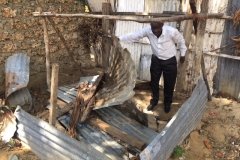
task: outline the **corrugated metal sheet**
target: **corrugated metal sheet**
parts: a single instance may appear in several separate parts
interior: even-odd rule
[[[198,83],[193,92],[190,98],[186,101],[184,103],[178,111],[168,123],[161,133],[159,133],[156,137],[140,154],[140,159],[143,160],[153,160],[157,159],[161,160],[165,160],[169,158],[172,152],[176,145],[180,144],[190,132],[194,129],[201,119],[202,116],[206,107],[205,105],[207,101],[207,94],[208,94],[206,86],[202,78],[198,81]]]
[[[7,97],[14,92],[20,89],[24,88],[28,85],[29,79],[29,68],[30,56],[29,58],[26,54],[20,53],[12,55],[8,58],[5,65],[6,81],[6,97]]]
[[[161,13],[164,11],[179,11],[180,0],[140,0],[136,1],[122,0],[117,0],[116,10],[120,12],[135,12],[156,13]],[[149,67],[151,62],[149,58],[146,58],[146,55],[150,55],[153,53],[152,52],[149,45],[147,40],[145,39],[139,43],[134,43],[130,44],[122,43],[122,46],[127,48],[131,54],[132,57],[135,63],[137,71],[138,71],[138,78],[141,80],[150,80],[150,76],[149,71],[150,71],[150,67]],[[116,36],[123,35],[127,33],[133,32],[144,27],[150,24],[144,24],[133,22],[127,22],[117,21],[116,24],[116,28],[115,32]],[[176,26],[175,22],[171,23],[168,24],[172,26]],[[140,44],[143,42],[145,45]],[[143,58],[140,57],[143,56]]]
[[[105,0],[87,0],[90,8],[92,12],[101,12],[102,10],[102,3],[107,1]],[[115,11],[115,1],[117,0],[110,0],[111,6],[112,6],[112,10]]]
[[[148,144],[156,137],[157,134],[158,133],[153,130],[142,125],[136,121],[132,119],[129,118],[116,109],[112,107],[108,107],[110,108],[104,108],[97,110],[96,111],[99,116],[106,122],[118,128],[132,136],[135,137]]]
[[[67,160],[74,159],[97,160],[95,159],[102,160],[109,159],[108,157],[93,148],[89,145],[82,141],[78,141],[71,138],[58,130],[44,121],[38,119],[34,117],[27,113],[18,106],[14,114],[17,118],[17,135],[20,140],[29,146],[34,153],[40,158],[44,160],[51,159]]]
[[[240,77],[239,70],[240,72],[240,61],[223,58],[219,58],[218,65],[216,80],[216,91],[236,98],[240,101],[240,85],[239,81]],[[222,45],[223,46],[227,44],[231,45],[235,44],[230,39],[231,36],[235,36],[240,34],[240,28],[238,27],[234,27],[232,22],[230,21],[226,21],[225,26],[223,38]],[[238,0],[230,0],[227,9],[228,14],[233,14],[236,9],[240,8],[240,1]],[[235,50],[229,48],[223,53],[231,55],[234,55]]]
[[[80,124],[80,122],[77,126],[77,132],[78,136],[77,137],[80,141],[84,141],[91,145],[94,148],[100,152],[103,153],[110,158],[114,160],[121,159],[127,159],[126,152],[125,148],[118,143],[117,141],[112,138],[107,134],[87,124]],[[68,115],[64,115],[58,119],[66,128],[69,128],[69,124],[70,118]]]

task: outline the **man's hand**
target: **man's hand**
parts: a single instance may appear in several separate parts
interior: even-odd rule
[[[185,61],[185,56],[181,56],[180,59],[180,63],[184,63]]]

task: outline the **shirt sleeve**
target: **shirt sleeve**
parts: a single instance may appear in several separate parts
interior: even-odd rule
[[[176,29],[175,31],[174,29],[173,36],[172,34],[174,42],[177,44],[180,50],[180,54],[181,56],[185,56],[185,54],[187,50],[187,48],[185,44],[185,41],[181,33]]]
[[[119,37],[120,41],[127,42],[136,42],[143,38],[147,36],[147,29],[146,28],[139,30],[139,31],[127,34]]]

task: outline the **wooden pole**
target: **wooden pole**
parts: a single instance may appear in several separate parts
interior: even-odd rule
[[[214,56],[226,58],[237,60],[240,60],[240,56],[236,56],[224,54],[219,54],[208,52],[204,52],[204,54],[212,56]]]
[[[195,54],[193,62],[193,71],[191,84],[191,88],[193,89],[198,80],[200,75],[201,75],[201,59],[203,52],[203,48],[204,38],[206,26],[206,21],[199,21],[197,31],[196,39],[195,50],[194,49],[193,54]],[[207,13],[208,11],[208,7],[209,1],[207,0],[202,0],[201,8],[201,12],[203,13]]]
[[[101,19],[103,18],[111,20],[133,21],[140,22],[140,23],[159,22],[171,22],[188,20],[193,19],[227,19],[231,20],[234,19],[230,16],[225,16],[225,15],[220,13],[204,14],[199,13],[199,14],[180,15],[176,16],[168,17],[160,17],[156,18],[148,17],[128,16],[114,15],[99,15],[83,13],[73,14],[60,14],[48,12],[42,12],[44,13],[37,12],[33,12],[33,16],[40,17],[75,17],[92,18]]]
[[[52,67],[52,72],[51,85],[51,89],[50,106],[50,112],[49,123],[54,126],[55,126],[56,122],[56,115],[57,99],[57,95],[58,85],[58,81],[59,65],[57,64],[53,64]]]
[[[201,69],[204,81],[206,85],[208,92],[208,100],[211,101],[212,99],[210,88],[207,78],[207,75],[205,66],[205,62],[203,54],[202,53],[201,60]]]
[[[46,77],[48,91],[50,88],[50,62],[49,47],[49,40],[47,28],[47,23],[46,18],[47,20],[46,16],[44,19],[43,17],[43,21],[44,37],[45,48],[46,56]]]
[[[103,39],[102,44],[103,48],[102,63],[103,68],[104,67],[106,73],[107,71],[107,70],[109,63],[108,59],[109,59],[110,50],[111,46],[111,42],[108,37],[104,36]],[[104,35],[110,35],[112,33],[110,25],[110,21],[107,19],[103,18],[102,23],[102,28]],[[111,12],[111,4],[109,3],[102,3],[102,13],[106,15],[109,15]]]

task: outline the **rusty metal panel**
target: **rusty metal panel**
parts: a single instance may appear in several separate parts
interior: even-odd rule
[[[30,59],[26,54],[20,53],[19,54],[15,54],[7,59],[5,66],[6,82],[6,97],[7,97],[14,92],[18,90],[26,87],[29,81],[29,65]]]

